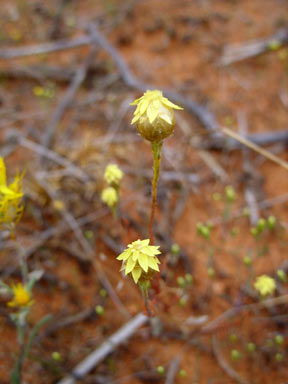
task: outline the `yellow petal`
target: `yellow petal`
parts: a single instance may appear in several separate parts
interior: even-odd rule
[[[142,269],[146,272],[148,271],[148,259],[147,255],[141,253],[138,258],[139,265],[140,265]]]
[[[183,110],[183,108],[173,103],[166,98],[165,97],[161,99],[162,103],[169,108],[177,109],[179,110]]]
[[[125,268],[125,273],[126,275],[130,273],[132,271],[136,264],[136,261],[132,260],[134,259],[130,257],[127,262],[126,269]]]
[[[141,268],[134,268],[132,271],[132,276],[135,283],[136,284],[137,284],[140,277],[142,273],[142,272]]]
[[[1,156],[0,159],[0,185],[6,185],[7,181],[6,180],[6,167],[4,161],[4,160]]]
[[[154,270],[159,272],[159,268],[157,263],[155,259],[154,258],[150,258],[149,257],[148,262],[149,267],[153,269]]]
[[[154,104],[150,104],[147,110],[147,114],[150,124],[152,124],[155,120],[158,114],[158,112],[159,110],[152,105]]]
[[[159,117],[163,120],[165,121],[170,125],[172,125],[172,121],[170,117],[169,116],[165,114],[161,114]]]
[[[141,116],[137,114],[136,117],[135,115],[131,122],[131,126],[132,125],[139,120],[140,117]]]

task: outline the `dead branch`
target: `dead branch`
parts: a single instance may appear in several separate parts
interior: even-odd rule
[[[60,102],[56,108],[44,132],[43,141],[42,143],[44,147],[51,148],[54,135],[56,129],[58,125],[66,111],[73,99],[77,91],[85,79],[87,74],[88,69],[93,61],[97,51],[95,46],[88,55],[81,66],[78,68],[72,81],[64,96],[62,97]]]
[[[0,50],[0,59],[8,60],[21,57],[25,57],[33,55],[45,54],[64,50],[78,47],[90,45],[92,41],[91,36],[84,35],[73,39],[67,40],[59,40],[54,42],[50,42],[41,44],[33,45],[25,47],[13,48],[4,49]]]
[[[148,317],[140,313],[127,323],[121,328],[113,335],[106,340],[102,345],[89,355],[80,363],[75,367],[70,375],[58,382],[58,384],[74,384],[77,380],[82,379],[98,364],[109,354],[118,347],[124,342],[128,340],[136,331],[148,321]]]
[[[224,48],[223,54],[219,61],[219,65],[226,66],[236,62],[239,62],[249,58],[257,56],[269,50],[273,49],[273,44],[275,44],[279,47],[288,43],[288,29],[282,29],[267,39],[256,40],[256,41],[234,45],[229,45]]]

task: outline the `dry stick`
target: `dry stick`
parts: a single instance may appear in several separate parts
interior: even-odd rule
[[[288,143],[288,130],[281,130],[283,131],[270,132],[266,132],[260,133],[250,134],[245,137],[249,141],[259,145],[267,145],[279,143],[283,144]],[[230,151],[238,149],[242,144],[232,139],[228,138],[224,141],[222,135],[216,134],[218,135],[212,135],[206,143],[202,144],[202,147],[209,149],[223,150]]]
[[[145,84],[140,81],[133,75],[128,66],[116,48],[100,33],[95,24],[90,24],[88,28],[94,42],[96,42],[113,58],[116,65],[125,84],[130,87],[140,91],[145,91],[148,89],[155,89],[155,85],[151,84]],[[165,94],[171,99],[182,106],[193,114],[203,125],[208,131],[215,131],[217,128],[217,124],[213,116],[207,109],[193,101],[173,91],[164,89]]]
[[[106,358],[108,354],[112,352],[120,345],[128,339],[142,326],[148,321],[148,317],[140,313],[127,323],[121,328],[113,335],[106,340],[102,345],[89,355],[80,363],[74,368],[71,374],[67,377],[61,380],[58,384],[74,384],[77,380],[82,379],[98,364]]]
[[[247,43],[239,44],[225,47],[223,55],[220,59],[219,64],[223,66],[229,65],[236,62],[242,61],[249,58],[257,56],[269,50],[273,49],[273,44],[280,47],[288,42],[288,29],[283,29],[275,33],[271,38],[260,40]]]
[[[23,137],[19,135],[19,137],[17,134],[17,139],[18,139],[21,146],[31,150],[51,160],[52,160],[59,165],[66,167],[69,172],[74,176],[85,182],[89,181],[90,177],[80,168],[75,165],[67,159],[61,156],[54,151],[48,149],[41,145],[34,142]]]
[[[245,138],[239,135],[231,130],[227,128],[222,128],[222,132],[238,141],[249,148],[259,153],[263,156],[276,163],[285,169],[288,170],[288,163],[285,161],[276,156],[270,152],[253,143]]]
[[[250,151],[246,146],[242,146],[242,152],[243,170],[247,175],[245,189],[244,193],[245,199],[249,208],[250,212],[249,218],[252,226],[256,225],[258,221],[259,217],[259,210],[256,201],[256,197],[254,191],[254,189],[251,184],[251,179],[253,174],[252,169],[250,158]],[[248,126],[247,119],[245,112],[239,110],[237,116],[239,131],[242,137],[247,135]]]
[[[81,66],[78,68],[72,81],[64,96],[62,97],[60,102],[53,114],[45,130],[42,143],[44,147],[51,148],[53,140],[54,134],[58,125],[70,104],[71,104],[76,93],[79,88],[85,79],[87,74],[87,72],[95,57],[97,51],[97,47],[93,47],[91,51],[86,58]]]
[[[209,334],[220,328],[224,322],[244,311],[258,309],[262,307],[265,308],[269,308],[277,305],[288,304],[288,295],[283,295],[275,298],[267,299],[259,302],[230,308],[224,312],[215,319],[210,322],[202,327],[200,331],[201,334]]]
[[[224,370],[226,374],[234,380],[241,384],[249,384],[249,382],[244,379],[230,366],[221,353],[220,346],[216,336],[212,336],[213,351],[217,361],[222,369]]]
[[[182,354],[180,354],[174,358],[171,362],[167,372],[166,381],[165,379],[165,384],[172,384],[174,383],[177,372],[178,372],[181,360]]]
[[[45,54],[78,47],[87,45],[91,44],[92,40],[91,36],[84,35],[80,37],[68,40],[59,40],[55,42],[52,42],[35,45],[25,47],[13,48],[4,49],[0,50],[0,59],[8,60],[20,57],[24,57],[34,55]]]

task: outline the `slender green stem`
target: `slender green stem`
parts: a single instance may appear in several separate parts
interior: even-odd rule
[[[152,183],[152,201],[150,218],[149,225],[149,237],[152,245],[153,243],[154,245],[153,226],[154,218],[156,206],[157,198],[157,187],[159,176],[160,170],[161,156],[161,152],[163,143],[161,142],[152,142],[151,145],[153,157],[153,171],[154,171]]]

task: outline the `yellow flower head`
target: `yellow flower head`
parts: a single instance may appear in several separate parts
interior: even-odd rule
[[[24,308],[30,306],[33,302],[31,295],[28,291],[25,285],[23,285],[20,283],[11,286],[13,293],[13,300],[6,304],[10,307],[15,307]]]
[[[115,164],[108,164],[105,170],[104,177],[105,181],[110,185],[119,186],[120,183],[123,177],[123,173],[121,169]]]
[[[17,223],[20,219],[22,215],[23,211],[22,199],[23,195],[22,179],[23,175],[16,175],[14,181],[9,185],[7,185],[6,170],[5,164],[3,159],[4,158],[0,157],[0,230],[10,226]]]
[[[118,200],[118,195],[116,190],[112,187],[108,187],[103,190],[101,194],[101,198],[102,202],[106,204],[108,207],[112,208],[117,204]]]
[[[138,131],[142,137],[149,141],[161,141],[171,135],[173,132],[175,124],[175,117],[173,109],[183,110],[184,109],[176,105],[163,96],[162,92],[158,90],[147,90],[141,98],[135,100],[131,105],[137,105],[131,124],[135,123]]]
[[[276,284],[274,279],[266,275],[261,275],[263,276],[258,277],[255,283],[254,284],[254,288],[263,296],[270,295],[268,294],[273,294],[276,288]]]
[[[133,281],[137,284],[140,278],[148,279],[152,277],[153,271],[159,272],[158,264],[160,264],[160,260],[155,256],[162,253],[158,250],[159,246],[153,246],[149,245],[150,239],[143,240],[139,240],[135,241],[128,245],[127,249],[117,257],[117,260],[124,261],[120,270],[125,270],[125,274],[127,275],[132,272]]]

